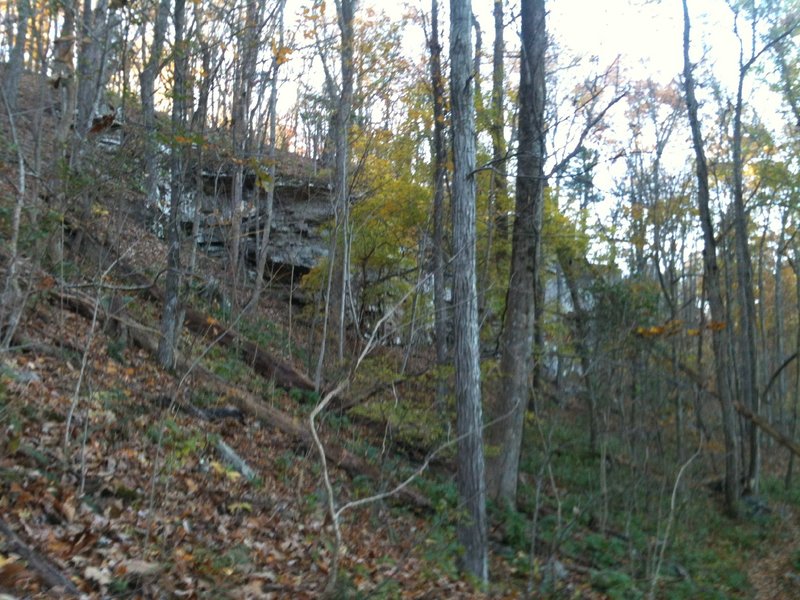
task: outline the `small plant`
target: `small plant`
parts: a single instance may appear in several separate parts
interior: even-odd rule
[[[644,596],[636,587],[634,582],[629,575],[619,571],[608,569],[592,572],[590,581],[593,588],[606,594],[612,600],[636,600]]]

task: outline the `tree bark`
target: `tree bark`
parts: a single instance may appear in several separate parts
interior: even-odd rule
[[[506,206],[500,201],[505,199],[507,183],[505,126],[504,95],[504,79],[505,75],[504,60],[505,45],[504,40],[504,15],[503,0],[494,0],[494,25],[495,37],[493,47],[493,61],[490,132],[492,140],[492,159],[493,163],[490,193],[490,207],[491,231],[495,232],[495,226],[502,241],[506,240],[507,228],[500,225],[506,221],[502,213]],[[501,252],[497,258],[503,257]]]
[[[485,474],[483,450],[476,278],[476,218],[474,173],[476,160],[473,76],[471,58],[471,0],[451,0],[450,52],[451,56],[451,92],[454,170],[453,179],[453,229],[454,249],[455,385],[457,412],[457,435],[458,491],[463,510],[458,529],[458,540],[464,548],[463,563],[465,570],[484,582],[488,582],[488,563]]]
[[[233,150],[237,160],[233,180],[231,224],[231,273],[233,288],[236,289],[241,269],[241,225],[243,213],[245,170],[250,155],[252,139],[251,133],[250,112],[260,39],[261,22],[265,0],[249,0],[246,7],[245,22],[239,38],[239,51],[240,61],[236,68],[235,87],[235,96],[232,109],[232,136]]]
[[[341,38],[341,88],[334,123],[335,147],[335,183],[338,223],[341,234],[341,264],[337,266],[336,286],[333,292],[336,296],[332,305],[336,312],[338,335],[338,357],[341,362],[344,358],[345,327],[346,323],[345,317],[349,279],[350,260],[349,243],[349,191],[348,178],[349,138],[353,98],[354,80],[354,14],[357,0],[336,0],[337,17]]]
[[[487,490],[489,497],[499,502],[514,506],[516,502],[517,481],[524,417],[529,395],[529,382],[532,372],[532,356],[534,341],[536,272],[538,264],[541,207],[543,202],[544,186],[545,130],[544,126],[546,30],[544,0],[524,0],[521,4],[521,38],[522,46],[519,97],[518,173],[516,183],[515,216],[512,235],[511,271],[506,303],[506,314],[502,336],[501,375],[501,392],[489,407],[489,424],[486,436],[490,451],[487,457]]]
[[[732,138],[733,171],[734,238],[736,259],[736,275],[738,287],[738,299],[740,307],[738,335],[738,343],[741,358],[738,367],[741,384],[740,392],[745,405],[758,417],[760,410],[760,398],[758,392],[756,318],[751,257],[749,248],[748,225],[749,220],[744,206],[742,140],[743,84],[752,61],[744,63],[740,46],[739,72]],[[753,491],[758,492],[760,473],[759,431],[754,421],[749,421],[747,430],[748,452],[749,456],[748,483]]]
[[[162,338],[159,345],[158,354],[159,363],[166,369],[172,369],[174,365],[174,357],[180,330],[179,297],[181,276],[180,251],[179,210],[183,193],[183,166],[181,146],[177,143],[173,146],[171,160],[172,164],[169,218],[167,225],[167,273],[165,285],[165,294],[161,325]],[[175,0],[174,17],[175,36],[174,59],[174,82],[172,116],[173,137],[179,135],[185,126],[185,78],[187,61],[184,35],[185,13],[185,0]]]
[[[718,268],[716,243],[710,208],[709,178],[703,138],[701,133],[692,63],[689,56],[690,40],[690,21],[687,0],[682,0],[684,24],[683,39],[684,74],[685,97],[692,135],[693,146],[695,151],[698,201],[704,244],[703,252],[705,285],[712,321],[712,345],[714,354],[717,391],[721,406],[723,431],[725,447],[725,502],[727,512],[733,517],[737,516],[740,493],[739,446],[728,362],[729,333]]]
[[[441,48],[439,33],[438,0],[431,0],[431,38],[429,43],[431,58],[431,79],[432,83],[434,124],[433,133],[434,182],[433,213],[433,252],[434,274],[434,320],[435,348],[437,367],[437,392],[436,401],[438,406],[444,406],[447,392],[447,379],[443,371],[447,361],[448,310],[445,295],[446,282],[445,267],[445,180],[447,165],[447,156],[445,138],[445,114],[444,83],[441,67]]]
[[[276,179],[277,107],[277,81],[279,69],[281,65],[280,56],[274,56],[272,61],[270,93],[268,106],[269,116],[269,148],[268,152],[269,162],[269,173],[270,179],[263,209],[264,226],[260,236],[257,248],[257,259],[255,287],[250,304],[256,307],[262,290],[268,253],[271,227]],[[286,0],[279,0],[277,9],[278,15],[278,53],[282,52],[284,40],[284,11]]]
[[[16,112],[19,89],[19,83],[23,69],[24,51],[27,39],[28,24],[31,16],[31,9],[30,0],[17,0],[17,29],[5,74],[5,79],[3,86],[8,111],[12,116]]]
[[[155,140],[155,82],[162,67],[161,62],[171,0],[160,0],[156,12],[153,31],[153,39],[148,60],[140,76],[140,88],[142,107],[142,115],[143,127],[146,139],[145,162],[145,190],[147,207],[156,207],[158,199],[158,158],[159,154]]]
[[[54,42],[53,74],[54,84],[59,91],[60,99],[60,116],[56,136],[60,149],[64,154],[63,159],[68,160],[68,143],[70,129],[74,123],[74,115],[76,99],[76,89],[74,59],[75,49],[76,0],[66,0],[63,4],[63,23],[60,36]],[[61,182],[66,186],[67,182]]]

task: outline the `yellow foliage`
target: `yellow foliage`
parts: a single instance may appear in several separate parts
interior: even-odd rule
[[[278,46],[273,39],[271,44],[272,52],[278,66],[280,66],[288,62],[290,56],[293,52],[292,48],[282,45]]]

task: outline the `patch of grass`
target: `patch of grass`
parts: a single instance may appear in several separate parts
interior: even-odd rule
[[[246,364],[242,362],[235,349],[229,349],[217,346],[209,351],[206,357],[210,370],[227,381],[234,383],[248,382],[252,377],[252,371]]]
[[[309,408],[313,408],[319,402],[320,398],[318,392],[304,390],[297,388],[293,388],[289,391],[289,395],[292,400],[298,404]]]
[[[169,459],[183,465],[186,459],[203,451],[209,443],[208,435],[199,431],[182,427],[172,419],[167,418],[160,424],[164,427],[163,444],[165,451],[169,453]],[[153,443],[157,443],[161,436],[160,425],[153,424],[147,429],[147,435]]]
[[[609,569],[591,572],[590,582],[593,588],[606,594],[607,597],[612,600],[637,600],[644,597],[641,591],[637,588],[635,583],[629,575],[620,571]]]

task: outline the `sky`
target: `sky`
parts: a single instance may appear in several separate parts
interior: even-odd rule
[[[682,3],[678,0],[546,0],[548,33],[558,45],[560,56],[582,57],[579,68],[568,71],[570,80],[578,83],[593,74],[604,71],[618,60],[626,80],[651,79],[662,85],[679,80],[683,69],[683,22]],[[734,97],[738,76],[739,44],[734,34],[734,18],[726,0],[688,0],[692,23],[691,54],[692,61],[704,65],[696,71],[701,80],[704,73],[711,72],[730,98]],[[625,162],[608,160],[598,167],[594,183],[607,201],[597,208],[597,215],[602,221],[608,217],[617,180]],[[774,130],[781,126],[775,96],[762,86],[755,89],[751,85],[756,79],[751,76],[745,89],[745,99]],[[412,10],[430,12],[430,0],[359,0],[359,11],[369,8],[387,13],[392,19],[401,19]],[[493,0],[473,0],[472,7],[480,22],[483,36],[486,76],[490,73],[493,36]],[[692,156],[688,133],[683,131],[683,141],[669,146],[663,162],[667,168],[683,169]],[[427,51],[423,32],[419,24],[409,23],[404,34],[409,56],[423,57]],[[622,142],[628,128],[622,102],[609,117]],[[518,45],[518,18],[506,28],[506,46],[511,52]],[[439,0],[442,33],[445,46],[449,24],[449,0]],[[287,23],[291,23],[302,7],[310,5],[310,0],[287,0]],[[519,0],[506,0],[506,18],[518,15]],[[565,140],[561,146],[562,151],[570,149],[575,141]],[[330,15],[336,14],[332,0],[327,0]],[[559,153],[557,139],[552,151],[556,157]],[[609,157],[617,154],[618,148],[611,148]]]

